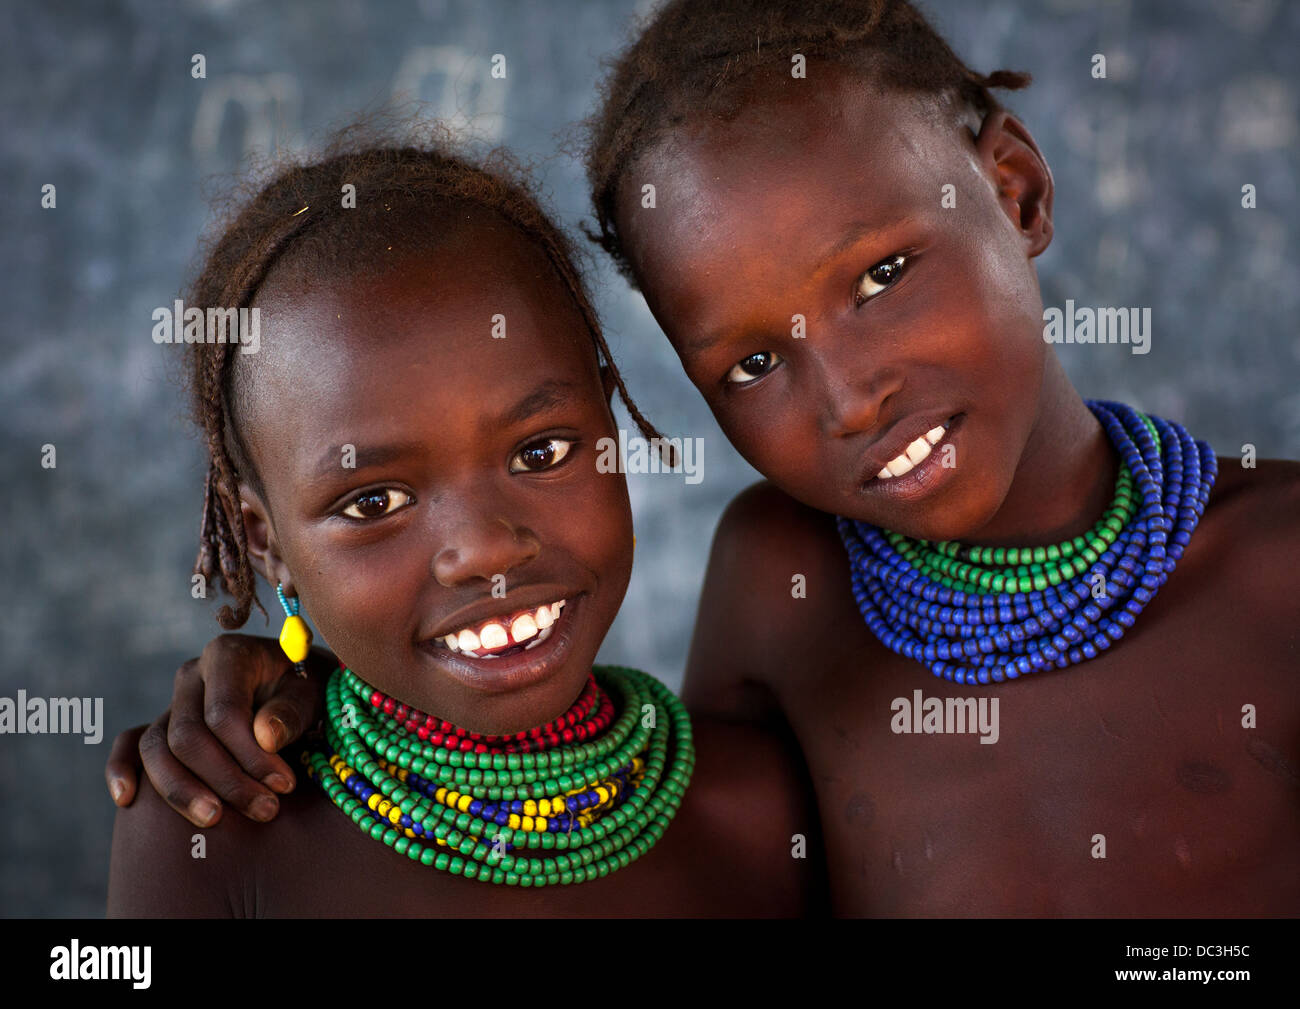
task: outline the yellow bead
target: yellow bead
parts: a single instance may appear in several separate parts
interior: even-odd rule
[[[546,817],[542,816],[539,816],[534,819],[534,830],[539,833],[547,831],[548,822]]]
[[[296,663],[305,660],[309,653],[312,636],[311,632],[304,620],[299,616],[287,616],[279,637],[279,642],[284,652],[291,661]]]
[[[529,799],[524,801],[523,807],[525,816],[537,816],[537,803],[533,800]]]
[[[456,806],[457,810],[461,812],[467,812],[473,800],[472,795],[464,794],[459,797]]]
[[[375,810],[382,798],[382,794],[375,792],[377,793],[371,795],[367,801],[367,805],[371,810]]]
[[[390,822],[396,825],[399,823],[402,815],[402,810],[396,806],[393,807],[388,816]]]
[[[512,829],[520,829],[520,817],[516,814],[509,814],[507,827],[508,826]]]
[[[537,803],[538,809],[538,814],[544,817],[548,817],[552,814],[551,801],[550,799],[542,799]]]

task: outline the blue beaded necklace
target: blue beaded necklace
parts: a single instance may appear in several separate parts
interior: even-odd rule
[[[1121,478],[1130,481],[1140,502],[1103,552],[1079,544],[1071,578],[1061,578],[1055,569],[1048,584],[1043,561],[1072,547],[995,550],[909,539],[862,522],[838,517],[838,529],[849,555],[853,593],[869,629],[893,652],[925,664],[936,676],[961,684],[985,685],[1052,668],[1064,668],[1092,658],[1119,640],[1176,566],[1205,507],[1217,473],[1217,461],[1209,444],[1194,439],[1183,426],[1114,402],[1086,400],[1122,458]],[[970,560],[991,562],[967,586],[1033,585],[1029,591],[960,590],[949,577],[936,577],[934,567],[919,560],[923,555],[938,556],[945,572],[951,564],[970,572]],[[1030,565],[1016,564],[1022,554],[1031,556]]]

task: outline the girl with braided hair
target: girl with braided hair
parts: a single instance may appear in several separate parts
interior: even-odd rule
[[[309,784],[284,797],[274,824],[261,828],[238,816],[208,826],[200,841],[151,786],[117,814],[108,912],[126,916],[532,916],[799,915],[816,908],[818,861],[790,858],[789,836],[809,832],[802,783],[778,740],[756,730],[693,722],[671,692],[643,672],[593,664],[629,582],[633,544],[626,481],[595,466],[597,442],[615,432],[609,399],[617,389],[647,437],[656,434],[628,399],[568,245],[504,153],[475,164],[440,141],[359,145],[351,138],[317,161],[286,167],[241,206],[213,243],[188,303],[259,311],[261,337],[255,353],[242,354],[233,341],[187,344],[192,400],[209,458],[197,571],[234,597],[218,614],[224,628],[241,627],[257,602],[256,577],[265,577],[287,612],[281,644],[290,662],[305,662],[310,637],[299,611],[307,612],[334,653],[322,725],[294,747]]]
[[[1027,74],[972,71],[911,4],[897,0],[674,0],[657,8],[611,65],[585,153],[598,241],[635,285],[734,448],[766,478],[727,507],[713,542],[682,694],[694,712],[750,724],[786,725],[798,740],[818,796],[834,909],[846,915],[1183,916],[1290,915],[1300,901],[1296,679],[1300,467],[1294,461],[1220,457],[1181,425],[1123,404],[1082,398],[1050,344],[1035,262],[1053,240],[1054,177],[1031,132],[993,93],[1027,85]],[[226,641],[189,673],[177,701],[199,711],[204,677],[249,712],[254,686],[278,680],[265,645]],[[251,743],[245,719],[218,734],[248,773],[218,783],[213,760],[191,762],[237,808],[248,809],[270,758]],[[306,690],[271,701],[257,723],[266,751],[276,749],[266,723],[281,718],[290,738],[314,703]],[[151,752],[145,764],[189,795],[211,794]],[[110,771],[129,782],[129,762],[119,758]]]

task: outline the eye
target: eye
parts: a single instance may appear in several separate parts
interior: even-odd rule
[[[883,291],[897,280],[904,268],[906,256],[896,255],[883,260],[869,268],[858,281],[855,290],[855,305],[859,306]]]
[[[413,502],[412,496],[403,491],[393,488],[389,488],[366,492],[357,498],[343,510],[342,514],[350,518],[364,520],[379,518]]]
[[[565,458],[571,449],[573,442],[559,437],[540,440],[525,446],[511,460],[509,468],[511,473],[538,472],[555,466]]]
[[[732,367],[727,376],[727,382],[739,384],[747,384],[769,373],[781,360],[780,356],[772,352],[763,351],[750,355]]]

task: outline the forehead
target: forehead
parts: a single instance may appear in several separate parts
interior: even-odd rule
[[[484,405],[555,378],[601,394],[595,351],[584,319],[546,255],[516,229],[503,223],[471,230],[433,250],[407,255],[394,248],[394,260],[335,279],[273,286],[255,300],[262,313],[261,347],[248,361],[246,402],[260,432],[270,425],[288,439],[332,427],[356,429],[378,418],[396,422],[402,416],[431,411],[445,417],[448,424],[472,422]]]
[[[835,66],[810,67],[808,79],[762,79],[750,84],[737,116],[727,121],[698,117],[653,146],[626,177],[620,192],[618,224],[628,253],[644,289],[685,288],[692,282],[726,281],[718,272],[744,258],[751,280],[773,279],[803,254],[824,248],[829,232],[856,224],[886,223],[893,218],[939,209],[941,185],[972,165],[973,148],[961,142],[963,128],[944,97],[881,88]],[[648,182],[656,186],[656,209],[643,209],[641,187]]]

